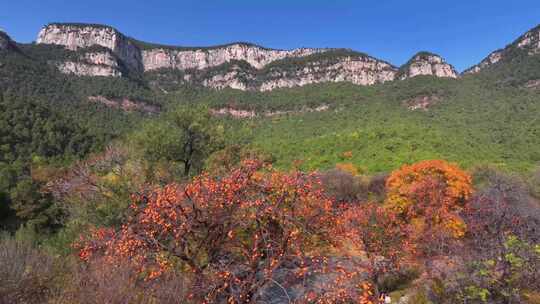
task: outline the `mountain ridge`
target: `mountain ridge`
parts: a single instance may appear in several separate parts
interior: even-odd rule
[[[520,36],[512,42],[504,47],[493,51],[479,63],[464,70],[462,74],[472,74],[477,73],[501,61],[512,59],[513,55],[521,50],[526,51],[528,56],[540,53],[540,25],[537,25]]]
[[[220,45],[199,47],[166,45],[138,40],[128,36],[109,25],[85,23],[61,23],[56,22],[45,25],[39,32],[35,45],[54,45],[63,47],[68,51],[76,51],[80,56],[66,60],[46,60],[63,73],[78,76],[87,76],[122,77],[132,75],[140,78],[149,73],[164,73],[169,74],[179,72],[183,75],[176,81],[181,84],[204,86],[216,89],[230,88],[265,91],[325,82],[349,82],[359,85],[370,85],[398,80],[403,80],[422,75],[450,78],[458,78],[464,75],[478,72],[509,56],[509,49],[520,49],[529,50],[529,55],[540,52],[540,26],[531,29],[505,48],[493,52],[479,63],[460,73],[440,55],[425,51],[418,52],[405,63],[399,67],[373,56],[347,48],[299,48],[286,50],[269,48],[248,42],[234,42]],[[101,46],[103,50],[96,50],[95,46]]]

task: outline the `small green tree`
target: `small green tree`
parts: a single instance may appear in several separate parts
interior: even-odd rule
[[[18,218],[31,227],[40,230],[45,229],[54,230],[58,229],[62,226],[63,216],[62,212],[54,202],[51,194],[42,192],[41,189],[42,185],[28,177],[26,178],[22,178],[10,192],[11,200],[11,209],[14,211]]]
[[[203,105],[183,105],[164,115],[163,119],[150,122],[143,127],[142,130],[134,135],[134,142],[136,147],[142,154],[144,158],[150,161],[165,161],[183,164],[183,172],[186,177],[193,171],[201,169],[205,159],[213,152],[223,147],[223,139],[224,127],[215,120],[211,115],[208,107]]]

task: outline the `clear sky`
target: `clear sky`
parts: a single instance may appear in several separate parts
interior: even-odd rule
[[[398,65],[403,64],[417,51],[426,50],[440,54],[460,71],[478,62],[490,52],[511,42],[521,34],[540,23],[540,0],[379,0],[375,1],[355,0],[122,0],[0,0],[0,27],[9,33],[15,41],[26,42],[33,41],[42,26],[50,22],[79,22],[108,24],[117,28],[123,33],[141,40],[166,44],[193,46],[220,44],[236,41],[247,41],[274,48],[319,47],[342,47],[355,49]]]

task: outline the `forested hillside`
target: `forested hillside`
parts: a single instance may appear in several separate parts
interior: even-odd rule
[[[378,303],[381,295],[400,303],[539,303],[540,284],[540,55],[513,42],[496,61],[492,58],[458,78],[453,68],[433,53],[421,52],[399,70],[367,55],[347,50],[334,50],[275,60],[258,69],[245,61],[231,61],[203,69],[154,69],[142,72],[124,63],[118,50],[95,45],[73,49],[51,44],[18,44],[0,32],[0,110],[0,303]],[[203,81],[232,70],[280,81],[281,73],[295,74],[324,62],[336,69],[337,60],[353,56],[362,57],[360,71],[373,63],[379,70],[396,72],[400,79],[361,87],[352,81],[315,81],[292,88],[276,88],[266,91],[208,88]],[[81,76],[63,71],[59,62],[73,69],[111,69],[115,76]],[[140,42],[123,37],[142,50],[195,51]],[[433,75],[418,74],[428,57]],[[249,44],[237,44],[263,52],[289,52],[262,48]],[[88,60],[111,60],[119,65],[93,64]],[[234,44],[205,49],[205,56],[217,49],[238,46]],[[89,25],[118,35],[113,28]],[[447,77],[432,76],[447,71]]]

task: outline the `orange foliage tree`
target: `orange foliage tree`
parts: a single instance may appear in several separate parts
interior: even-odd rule
[[[293,276],[298,279],[315,269],[325,269],[312,266],[325,260],[320,251],[335,244],[337,227],[341,222],[332,209],[333,203],[324,193],[316,175],[298,172],[286,173],[275,172],[258,161],[249,160],[224,177],[218,178],[203,174],[184,186],[173,184],[134,199],[131,209],[132,215],[119,231],[99,230],[78,244],[80,258],[86,261],[99,258],[114,262],[118,259],[128,260],[148,279],[159,277],[170,269],[177,269],[193,274],[192,296],[194,301],[208,303],[226,301],[230,303],[243,303],[255,301],[259,291],[265,284],[274,283],[274,274],[284,265],[295,265]],[[364,286],[358,290],[372,297],[373,293]],[[357,298],[368,303],[368,297],[360,294]],[[335,302],[323,297],[319,302]],[[340,295],[337,299],[346,299],[347,295]],[[312,293],[305,293],[313,300]]]
[[[412,165],[406,165],[395,171],[387,179],[386,186],[388,195],[385,204],[386,209],[397,215],[397,220],[406,227],[412,242],[416,245],[417,253],[432,254],[443,253],[448,250],[449,240],[461,239],[465,234],[467,228],[460,214],[465,206],[473,191],[471,177],[457,166],[442,160],[430,160],[418,162]]]

